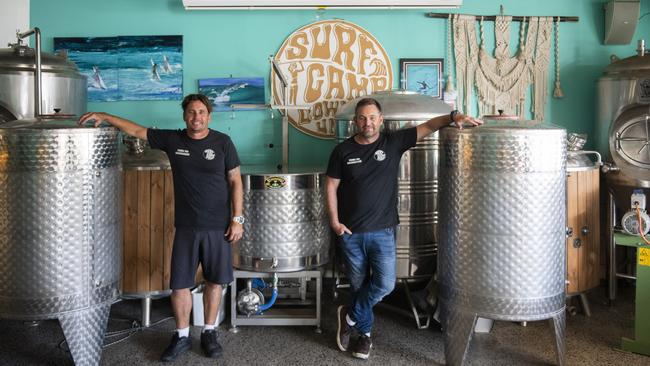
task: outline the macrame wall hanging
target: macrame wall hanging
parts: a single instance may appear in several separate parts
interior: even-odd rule
[[[457,105],[464,110],[472,111],[474,90],[476,93],[479,115],[495,114],[499,111],[516,115],[523,119],[525,115],[525,105],[527,90],[532,89],[532,95],[530,109],[534,120],[543,120],[547,98],[549,94],[547,77],[549,68],[551,39],[555,30],[555,87],[553,93],[554,98],[563,98],[560,82],[559,55],[559,21],[578,21],[577,17],[516,17],[500,15],[496,16],[478,16],[472,15],[431,13],[427,16],[439,18],[448,17],[448,63],[452,57],[451,48],[456,62],[455,70],[457,86]],[[495,47],[493,55],[486,49],[484,23],[487,19],[495,22]],[[513,21],[519,21],[518,47],[514,55],[510,55],[510,26]],[[448,67],[447,83],[446,90],[454,90],[451,75],[452,68]],[[476,33],[478,20],[479,37]]]

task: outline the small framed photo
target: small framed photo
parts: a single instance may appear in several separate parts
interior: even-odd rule
[[[427,95],[438,98],[442,98],[443,85],[443,59],[439,58],[423,59],[400,59],[400,87],[405,90],[415,91],[421,94]]]

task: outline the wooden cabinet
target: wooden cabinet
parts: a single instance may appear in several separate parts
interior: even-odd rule
[[[567,262],[567,295],[582,293],[598,286],[600,282],[600,235],[599,192],[599,170],[597,166],[587,169],[568,171],[567,184],[567,226],[572,234],[566,239]]]
[[[124,169],[123,220],[123,247],[122,290],[124,295],[143,295],[152,294],[169,289],[171,253],[174,236],[174,200],[172,175],[170,169],[155,170]]]

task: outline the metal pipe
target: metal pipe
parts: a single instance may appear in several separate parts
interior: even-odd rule
[[[607,237],[608,243],[607,247],[608,251],[608,299],[611,304],[616,299],[616,287],[617,283],[615,250],[616,250],[614,238],[614,230],[616,218],[615,217],[615,209],[616,211],[615,201],[612,193],[608,192],[607,218],[606,218],[608,227],[607,228]]]
[[[35,56],[36,68],[34,78],[34,117],[37,118],[41,115],[42,91],[42,81],[41,58],[41,35],[40,30],[37,26],[27,31],[20,33],[16,33],[19,40],[30,36],[35,33]]]

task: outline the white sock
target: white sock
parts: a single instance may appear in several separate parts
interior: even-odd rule
[[[355,326],[356,324],[356,322],[352,321],[348,314],[346,314],[346,321],[349,326]]]
[[[189,329],[190,331],[189,325],[188,327],[180,329],[177,329],[176,332],[178,333],[179,337],[180,338],[184,337],[188,337],[189,335]]]
[[[366,333],[364,335],[369,338],[370,338],[370,332]]]
[[[208,330],[213,330],[215,329],[215,325],[214,324],[210,325],[211,324],[205,324],[203,328],[202,332],[204,332]]]

